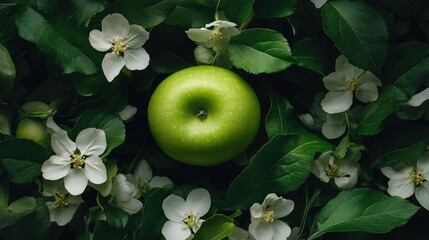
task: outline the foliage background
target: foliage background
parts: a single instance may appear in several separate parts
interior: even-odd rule
[[[196,186],[210,190],[213,203],[210,214],[219,213],[229,217],[221,223],[235,220],[235,224],[245,228],[250,221],[248,209],[254,202],[261,202],[266,194],[273,192],[293,200],[297,205],[287,220],[290,226],[300,226],[306,212],[304,235],[324,235],[319,239],[421,239],[427,236],[425,226],[429,221],[428,210],[417,208],[418,204],[414,199],[404,200],[386,195],[387,180],[378,169],[415,158],[425,151],[429,140],[427,120],[403,121],[396,116],[397,107],[429,84],[429,4],[423,0],[329,1],[319,10],[308,0],[223,0],[218,4],[212,0],[147,0],[141,1],[119,0],[114,1],[94,0],[19,0],[0,2],[0,63],[1,121],[9,124],[10,131],[1,133],[0,152],[0,233],[4,239],[41,239],[88,238],[91,234],[94,239],[120,239],[124,237],[140,239],[158,239],[165,219],[161,207],[162,200],[172,192],[184,196]],[[242,33],[232,39],[229,48],[235,71],[251,84],[261,101],[264,119],[257,137],[247,151],[239,159],[217,167],[201,168],[180,164],[167,157],[155,144],[148,129],[146,112],[148,101],[157,84],[169,74],[186,67],[196,65],[193,53],[195,44],[187,38],[185,30],[201,27],[213,21],[217,10],[242,28]],[[23,114],[21,106],[28,101],[43,101],[56,110],[55,120],[68,130],[72,140],[83,128],[96,127],[106,130],[109,151],[104,154],[113,172],[131,172],[136,161],[144,157],[159,175],[169,176],[175,184],[174,188],[156,189],[143,198],[145,207],[141,214],[129,216],[109,205],[101,190],[85,192],[84,201],[70,224],[62,228],[49,223],[49,215],[40,192],[40,166],[51,154],[49,146],[41,146],[30,141],[15,138],[15,129]],[[296,118],[297,114],[307,112],[315,93],[325,90],[322,77],[334,71],[335,58],[343,53],[351,63],[376,74],[384,83],[377,101],[366,105],[354,129],[349,133],[350,141],[365,147],[360,163],[362,169],[356,189],[341,192],[331,185],[323,184],[309,173],[315,155],[340,145],[341,140],[326,140],[319,132],[308,129]],[[109,84],[101,72],[102,55],[90,46],[88,36],[91,29],[99,29],[104,15],[120,12],[133,24],[139,24],[150,32],[150,38],[144,46],[151,58],[149,67],[142,71],[125,71]],[[138,110],[132,121],[124,123],[116,114],[128,104],[136,106]],[[356,209],[366,209],[371,206],[375,212],[361,212],[358,218],[335,214],[340,206],[343,213]],[[305,205],[317,187],[321,191],[311,207]],[[107,221],[97,220],[96,216],[102,212],[107,216]],[[245,162],[252,158],[250,166],[239,166],[237,162]],[[347,200],[357,198],[355,204],[344,204]],[[228,225],[218,231],[230,231]]]

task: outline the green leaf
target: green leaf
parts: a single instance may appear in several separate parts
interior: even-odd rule
[[[170,74],[180,70],[191,66],[191,65],[175,53],[170,50],[166,48],[162,48],[158,49],[154,49],[153,51],[153,55],[151,55],[151,67],[158,73]]]
[[[225,15],[228,20],[233,22],[237,24],[240,24],[244,22],[250,18],[252,14],[253,10],[253,6],[254,0],[225,0],[227,1],[222,1],[219,3],[223,4],[222,9],[223,7],[224,13]]]
[[[386,129],[374,139],[374,145],[372,149],[372,157],[375,161],[373,166],[380,168],[387,166],[392,166],[397,163],[404,161],[417,159],[427,148],[429,141],[429,130],[425,127],[417,125],[401,124]]]
[[[58,33],[54,27],[41,15],[33,9],[28,7],[24,7],[19,10],[15,20],[19,35],[26,40],[35,44],[42,52],[48,56],[66,73],[79,72],[88,75],[95,73],[98,69],[92,60],[83,52]]]
[[[309,134],[302,134],[298,135],[278,135],[273,138],[258,151],[252,158],[249,166],[242,171],[240,175],[233,180],[228,189],[226,198],[225,207],[232,209],[248,209],[253,203],[261,201],[268,194],[274,192],[278,194],[285,194],[299,188],[305,181],[309,175],[314,156],[318,152],[324,152],[331,149],[331,145],[327,142],[321,140]]]
[[[161,229],[166,220],[164,213],[162,209],[162,203],[165,198],[172,194],[172,186],[167,186],[169,187],[160,188],[150,192],[149,196],[147,196],[144,206],[143,211],[142,226],[141,231],[138,238],[142,240],[147,239],[157,239],[161,233],[160,232]]]
[[[255,0],[255,2],[254,7],[256,16],[264,18],[281,18],[286,17],[291,15],[296,11],[297,5],[298,0]]]
[[[7,93],[12,89],[16,75],[16,72],[14,64],[11,58],[7,49],[0,43],[0,93],[4,93],[3,94]]]
[[[78,23],[87,27],[92,17],[96,14],[104,10],[105,6],[105,0],[71,0],[71,7],[70,9],[72,16],[73,19],[77,20]]]
[[[11,203],[7,209],[3,208],[0,208],[0,229],[2,229],[6,227],[14,224],[21,219],[27,215],[33,212],[34,212],[36,205],[36,201],[34,197],[23,197]]]
[[[106,150],[102,155],[102,157],[107,156],[113,149],[122,144],[125,139],[125,126],[121,118],[117,115],[106,111],[100,110],[88,110],[80,116],[71,132],[71,138],[75,139],[79,133],[83,130],[87,128],[94,128],[101,129],[106,133],[107,146]]]
[[[232,219],[225,216],[223,215],[217,214],[213,216],[204,221],[200,228],[195,235],[193,239],[196,240],[221,240],[231,235],[235,227],[235,225]]]
[[[307,132],[300,123],[297,118],[293,107],[288,100],[274,93],[271,93],[270,96],[271,101],[271,105],[265,124],[266,131],[270,139],[271,139],[277,135],[281,135]]]
[[[415,16],[420,14],[422,9],[424,6],[425,0],[409,0],[405,1],[401,0],[378,0],[383,6],[396,15],[400,17],[406,17]]]
[[[396,86],[406,93],[409,98],[415,94],[420,88],[423,80],[429,73],[429,45],[419,42],[412,42],[401,45],[394,49],[392,57],[388,59],[386,68],[389,70],[388,75],[389,80],[395,83]]]
[[[214,21],[215,11],[215,1],[207,0],[178,0],[176,7],[166,20],[165,23],[176,26],[180,26],[184,28],[191,28],[193,27],[198,28],[202,27],[206,24]]]
[[[323,28],[326,33],[333,41],[338,49],[349,59],[350,63],[365,70],[368,70],[375,74],[379,73],[387,54],[388,40],[388,36],[387,27],[382,17],[378,12],[368,5],[362,2],[354,2],[346,0],[335,0],[326,2],[321,9],[323,21]]]
[[[296,62],[297,66],[304,68],[309,69],[322,75],[326,75],[328,73],[331,63],[329,59],[329,53],[325,47],[321,43],[321,39],[317,38],[307,38],[300,41],[293,46],[292,49],[293,56]]]
[[[105,163],[107,174],[107,181],[102,184],[94,184],[91,182],[88,183],[89,187],[90,186],[99,192],[103,197],[107,197],[110,193],[112,188],[113,183],[113,179],[116,175],[118,171],[118,168],[116,164],[111,162],[107,162]]]
[[[397,227],[404,225],[408,220],[419,208],[405,200],[398,197],[391,197],[371,189],[360,188],[341,192],[333,199],[326,204],[322,209],[316,219],[317,223],[317,230],[309,239],[313,239],[328,232],[355,232],[359,231],[375,233],[386,233]]]
[[[125,229],[120,229],[114,228],[105,221],[100,220],[96,222],[96,223],[94,231],[93,240],[103,240],[107,239],[112,240],[123,240],[127,233]]]
[[[3,166],[6,170],[8,173],[11,180],[11,182],[20,184],[33,182],[41,173],[41,167],[42,165],[37,163],[12,159],[5,158],[4,160],[3,158]]]
[[[246,71],[253,74],[268,73],[272,73],[281,71],[291,66],[295,62],[291,56],[291,51],[287,41],[281,33],[268,29],[260,29],[256,28],[242,31],[239,35],[232,37],[228,48],[230,52],[233,65]]]
[[[112,205],[108,202],[108,198],[101,197],[97,194],[97,201],[98,205],[102,208],[103,212],[106,217],[106,220],[109,225],[115,228],[124,228],[127,224],[129,219],[129,215],[124,211]]]
[[[41,164],[49,158],[48,153],[46,149],[40,145],[30,140],[22,139],[8,139],[0,143],[0,162],[3,162],[3,159],[12,159],[31,162]]]
[[[394,85],[388,85],[380,94],[377,101],[368,104],[365,108],[360,118],[359,123],[356,129],[356,133],[360,135],[374,135],[378,133],[380,126],[384,119],[392,113],[396,108],[398,104],[408,101],[407,95],[399,88]]]

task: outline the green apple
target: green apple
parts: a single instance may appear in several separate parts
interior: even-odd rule
[[[16,138],[26,139],[31,140],[45,147],[49,146],[50,137],[48,133],[46,131],[46,124],[44,120],[35,119],[29,118],[24,118],[19,121],[19,122],[17,126],[16,133]]]
[[[149,127],[156,142],[165,153],[178,161],[196,166],[212,166],[220,164],[232,159],[244,152],[253,140],[259,128],[261,113],[260,105],[256,94],[248,83],[232,71],[214,66],[196,66],[184,69],[172,74],[159,84],[150,99],[148,109],[148,115]]]

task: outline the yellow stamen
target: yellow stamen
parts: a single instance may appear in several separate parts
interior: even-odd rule
[[[352,91],[358,91],[359,89],[359,84],[357,80],[356,79],[352,79],[347,81],[348,85],[348,88]]]
[[[222,39],[223,37],[222,38],[222,33],[218,31],[220,30],[213,30],[213,32],[209,39],[213,41],[218,41]]]
[[[189,214],[185,215],[185,219],[182,221],[190,228],[195,228],[197,226],[199,219],[198,214],[193,214],[192,212]]]
[[[125,52],[129,47],[129,45],[123,43],[123,41],[127,39],[127,37],[122,37],[124,38],[113,38],[112,41],[113,44],[112,49],[113,53],[119,55]]]
[[[329,168],[326,172],[329,177],[334,177],[338,175],[339,168],[338,165],[334,164],[330,165],[329,164]]]
[[[138,188],[139,188],[141,192],[146,193],[150,190],[150,186],[149,183],[143,180],[141,180],[138,184]]]
[[[83,167],[85,163],[85,159],[86,157],[82,155],[78,154],[71,156],[72,160],[71,159],[73,167],[76,168],[81,169]]]
[[[55,195],[55,199],[54,204],[56,208],[61,207],[67,207],[68,205],[68,204],[65,198],[65,194],[59,193],[61,192],[56,192]]]
[[[270,223],[274,222],[274,211],[267,211],[269,212],[265,212],[262,217],[265,222]]]
[[[412,181],[417,185],[419,185],[423,183],[424,179],[422,173],[417,170],[414,169],[410,171],[409,175]]]

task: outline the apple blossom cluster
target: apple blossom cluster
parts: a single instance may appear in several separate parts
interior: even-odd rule
[[[235,23],[227,21],[221,20],[216,20],[216,21],[206,24],[205,27],[199,28],[192,28],[186,31],[188,37],[192,40],[198,45],[194,51],[194,55],[197,63],[201,64],[205,64],[221,66],[227,68],[231,68],[232,64],[229,57],[228,45],[231,37],[239,34],[240,32],[237,28]]]
[[[149,55],[143,47],[144,43],[149,39],[149,33],[141,26],[134,24],[130,25],[127,19],[122,15],[118,13],[114,13],[106,16],[102,21],[101,26],[101,30],[91,30],[89,37],[89,42],[97,51],[104,52],[111,50],[111,52],[106,54],[103,59],[102,64],[103,73],[110,83],[116,76],[118,76],[124,66],[130,70],[144,70],[149,64]]]

